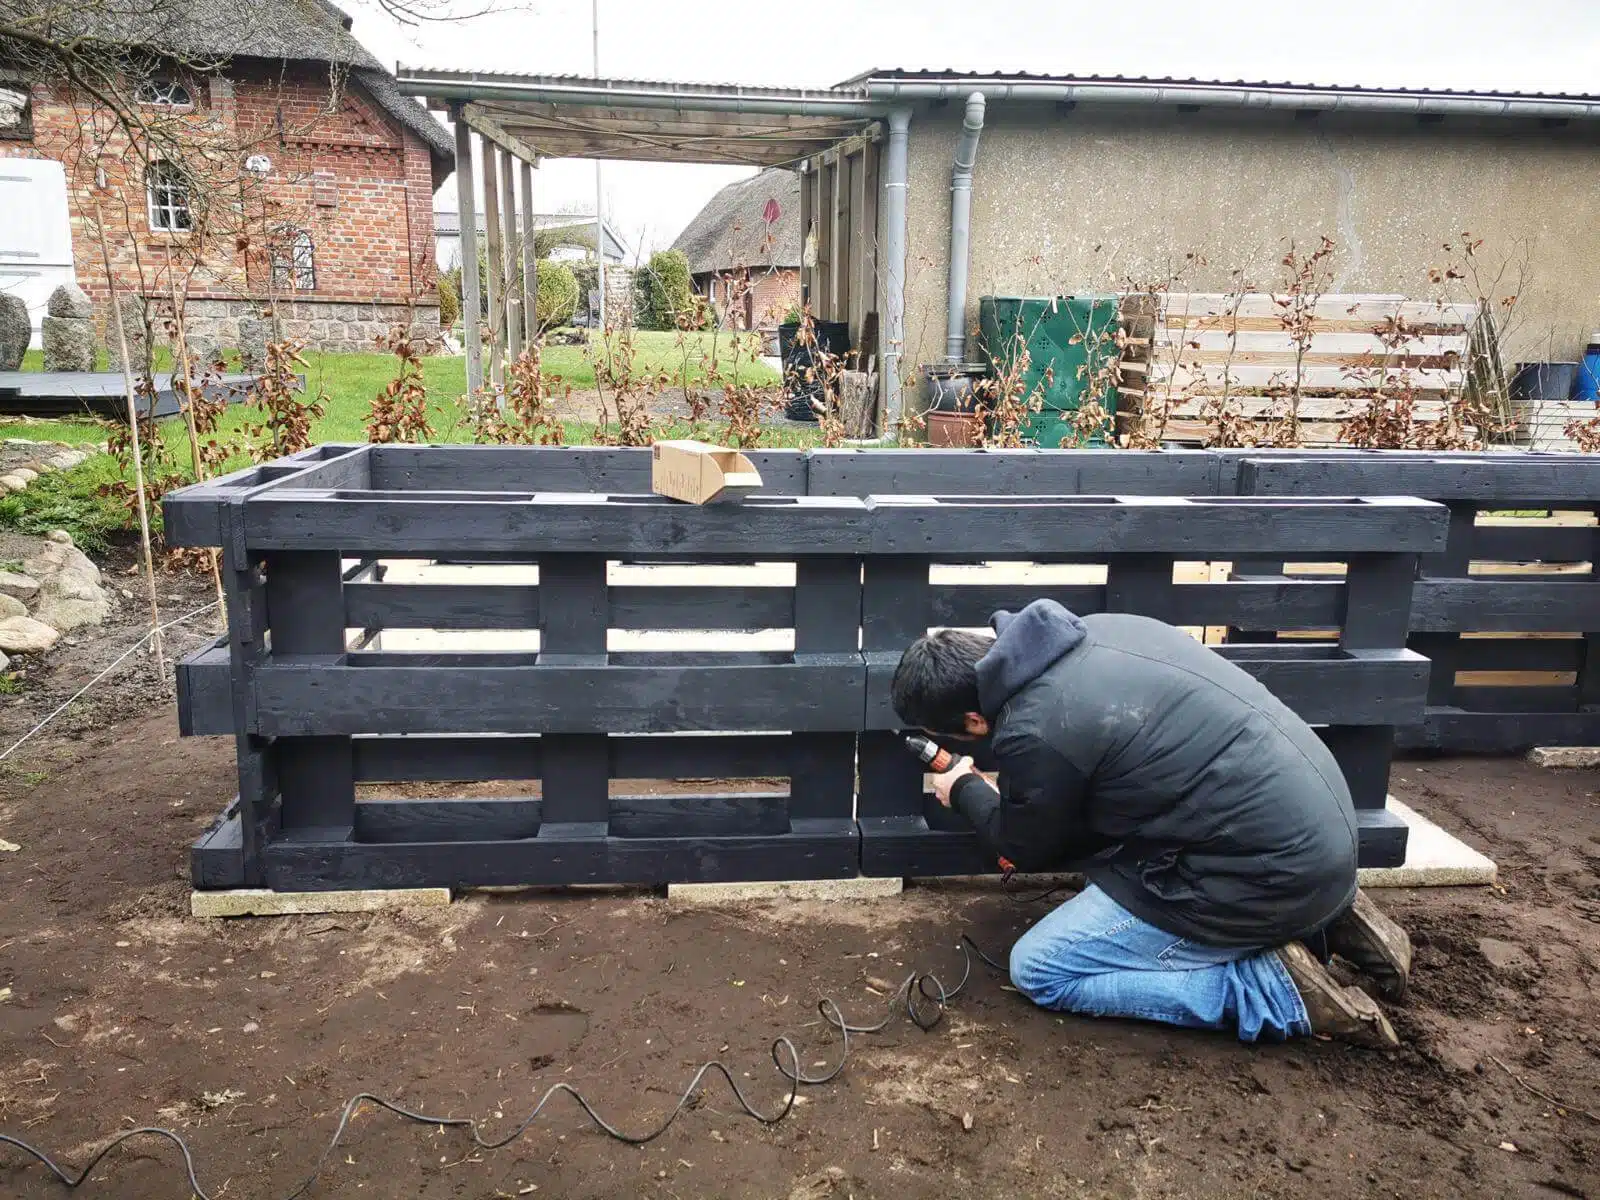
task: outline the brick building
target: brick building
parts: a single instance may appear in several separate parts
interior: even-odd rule
[[[695,290],[715,304],[720,316],[734,328],[772,330],[801,299],[800,179],[796,173],[776,167],[724,187],[702,209],[673,243],[687,258]],[[751,287],[745,289],[742,282],[743,272],[748,269]],[[726,311],[731,300],[733,312]]]
[[[99,203],[119,294],[143,295],[154,309],[169,307],[172,274],[188,278],[186,318],[192,340],[210,345],[239,345],[241,320],[274,314],[284,334],[323,349],[366,350],[395,323],[411,318],[426,329],[438,329],[432,219],[432,194],[454,168],[453,140],[350,33],[350,18],[321,0],[200,0],[136,36],[96,33],[142,47],[124,92],[147,129],[135,144],[105,106],[64,79],[0,66],[0,89],[11,93],[11,124],[0,126],[0,157],[52,158],[65,166],[74,273],[104,319],[108,286],[94,218]]]

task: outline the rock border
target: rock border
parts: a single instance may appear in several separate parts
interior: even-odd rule
[[[20,464],[7,468],[0,476],[0,495],[24,490],[41,475],[74,468],[90,458],[90,452],[61,442],[39,442],[23,438],[5,438],[0,446],[9,451],[23,450],[27,456]],[[97,451],[104,453],[103,447],[96,447]]]

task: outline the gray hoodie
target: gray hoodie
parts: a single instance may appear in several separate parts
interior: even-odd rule
[[[1026,870],[1079,869],[1131,913],[1173,934],[1217,946],[1274,946],[1318,930],[1353,901],[1358,830],[1348,788],[1330,751],[1308,726],[1254,679],[1180,630],[1157,620],[1122,613],[1077,617],[1053,601],[1039,600],[1019,612],[994,614],[995,644],[977,664],[980,704],[991,725],[993,758],[1000,771],[999,793],[974,776],[959,781],[952,799],[991,852]]]

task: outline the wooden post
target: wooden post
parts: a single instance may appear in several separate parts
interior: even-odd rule
[[[859,631],[862,595],[861,560],[853,556],[801,557],[796,564],[796,587],[794,597],[795,663],[823,665],[859,661]],[[788,807],[791,831],[802,821],[831,821],[841,828],[849,827],[854,817],[857,732],[792,733],[791,738],[790,793]]]
[[[834,182],[838,164],[825,160],[817,174],[814,212],[817,229],[817,255],[816,286],[812,296],[817,319],[836,320],[833,265],[834,253],[835,197]]]
[[[897,730],[898,718],[891,712],[868,712],[858,744],[859,797],[856,811],[862,830],[862,867],[864,875],[901,875],[912,865],[894,843],[927,833],[923,785],[924,766],[910,754]],[[921,557],[868,557],[864,562],[862,645],[867,664],[869,697],[873,692],[875,676],[891,677],[905,648],[929,630],[930,618],[929,560]],[[982,863],[974,863],[974,871],[982,872]]]
[[[813,188],[814,164],[810,159],[801,164],[799,217],[801,236],[801,260],[799,269],[802,308],[813,300],[813,271],[804,261],[806,241],[810,235],[815,215],[812,193]]]
[[[1419,573],[1420,578],[1469,579],[1476,529],[1477,501],[1450,503],[1450,524],[1447,544],[1443,554],[1422,556]],[[1409,643],[1413,649],[1429,658],[1431,663],[1428,703],[1430,707],[1450,707],[1455,705],[1457,696],[1456,678],[1461,662],[1462,645],[1460,632],[1420,632],[1411,636]]]
[[[277,551],[266,556],[266,614],[271,632],[271,662],[291,656],[325,656],[334,660],[345,651],[345,617],[341,557],[337,551]],[[355,799],[351,738],[345,735],[278,738],[272,746],[281,796],[281,817],[283,830],[303,835],[311,829],[347,832],[353,824]]]
[[[523,239],[532,237],[529,231],[518,232],[518,211],[515,192],[516,179],[515,158],[508,150],[500,149],[500,157],[504,246],[504,324],[509,358],[513,361],[521,354],[524,328],[521,310],[526,297],[519,295],[523,274],[521,264]]]
[[[864,354],[870,354],[872,349],[861,344],[866,313],[872,306],[873,281],[867,264],[870,258],[869,247],[876,230],[867,225],[868,209],[870,163],[875,157],[875,145],[867,141],[858,155],[852,157],[848,200],[849,296],[848,319],[853,343]],[[867,370],[864,357],[855,364],[857,370]]]
[[[502,293],[504,282],[504,256],[499,215],[500,207],[496,148],[486,142],[483,149],[482,172],[486,234],[486,290],[490,361],[489,376],[492,383],[498,387],[504,380],[502,354],[505,344],[505,314]]]
[[[1418,556],[1403,554],[1356,554],[1348,557],[1346,580],[1346,611],[1340,634],[1340,649],[1345,652],[1390,651],[1406,645]],[[1386,805],[1395,734],[1394,725],[1369,725],[1357,727],[1333,728],[1327,740],[1345,774],[1356,809],[1383,809]]]
[[[534,170],[538,163],[521,161],[522,198],[522,269],[524,293],[523,322],[525,344],[530,348],[537,345],[539,331],[536,305],[538,284],[534,192]]]
[[[564,553],[539,557],[540,666],[603,666],[607,660],[607,556]],[[544,808],[539,837],[554,840],[604,839],[609,831],[609,755],[605,733],[570,733],[541,737],[541,790]]]
[[[848,321],[849,310],[850,254],[850,231],[847,209],[850,192],[850,173],[854,159],[847,157],[842,150],[836,152],[836,159],[832,179],[832,193],[829,206],[830,220],[830,256],[831,278],[830,287],[832,320]]]
[[[1575,682],[1577,695],[1576,704],[1579,711],[1600,709],[1600,631],[1591,630],[1584,632],[1583,647]],[[1600,523],[1591,532],[1590,569],[1588,580],[1591,584],[1600,584]],[[1600,503],[1590,510],[1600,519]]]
[[[483,388],[481,311],[481,283],[478,266],[473,161],[472,132],[463,119],[459,105],[452,105],[451,113],[455,126],[459,229],[462,281],[462,305],[469,405],[474,406]]]

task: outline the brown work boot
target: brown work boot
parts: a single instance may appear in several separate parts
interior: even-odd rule
[[[1407,989],[1412,957],[1411,943],[1404,929],[1381,912],[1365,893],[1358,890],[1353,906],[1326,930],[1329,948],[1372,978],[1380,995],[1391,1003],[1403,999]]]
[[[1392,1049],[1398,1047],[1399,1040],[1388,1020],[1373,1000],[1358,988],[1340,986],[1317,959],[1298,941],[1277,949],[1280,960],[1288,971],[1305,1006],[1313,1034],[1342,1039],[1371,1048]]]

